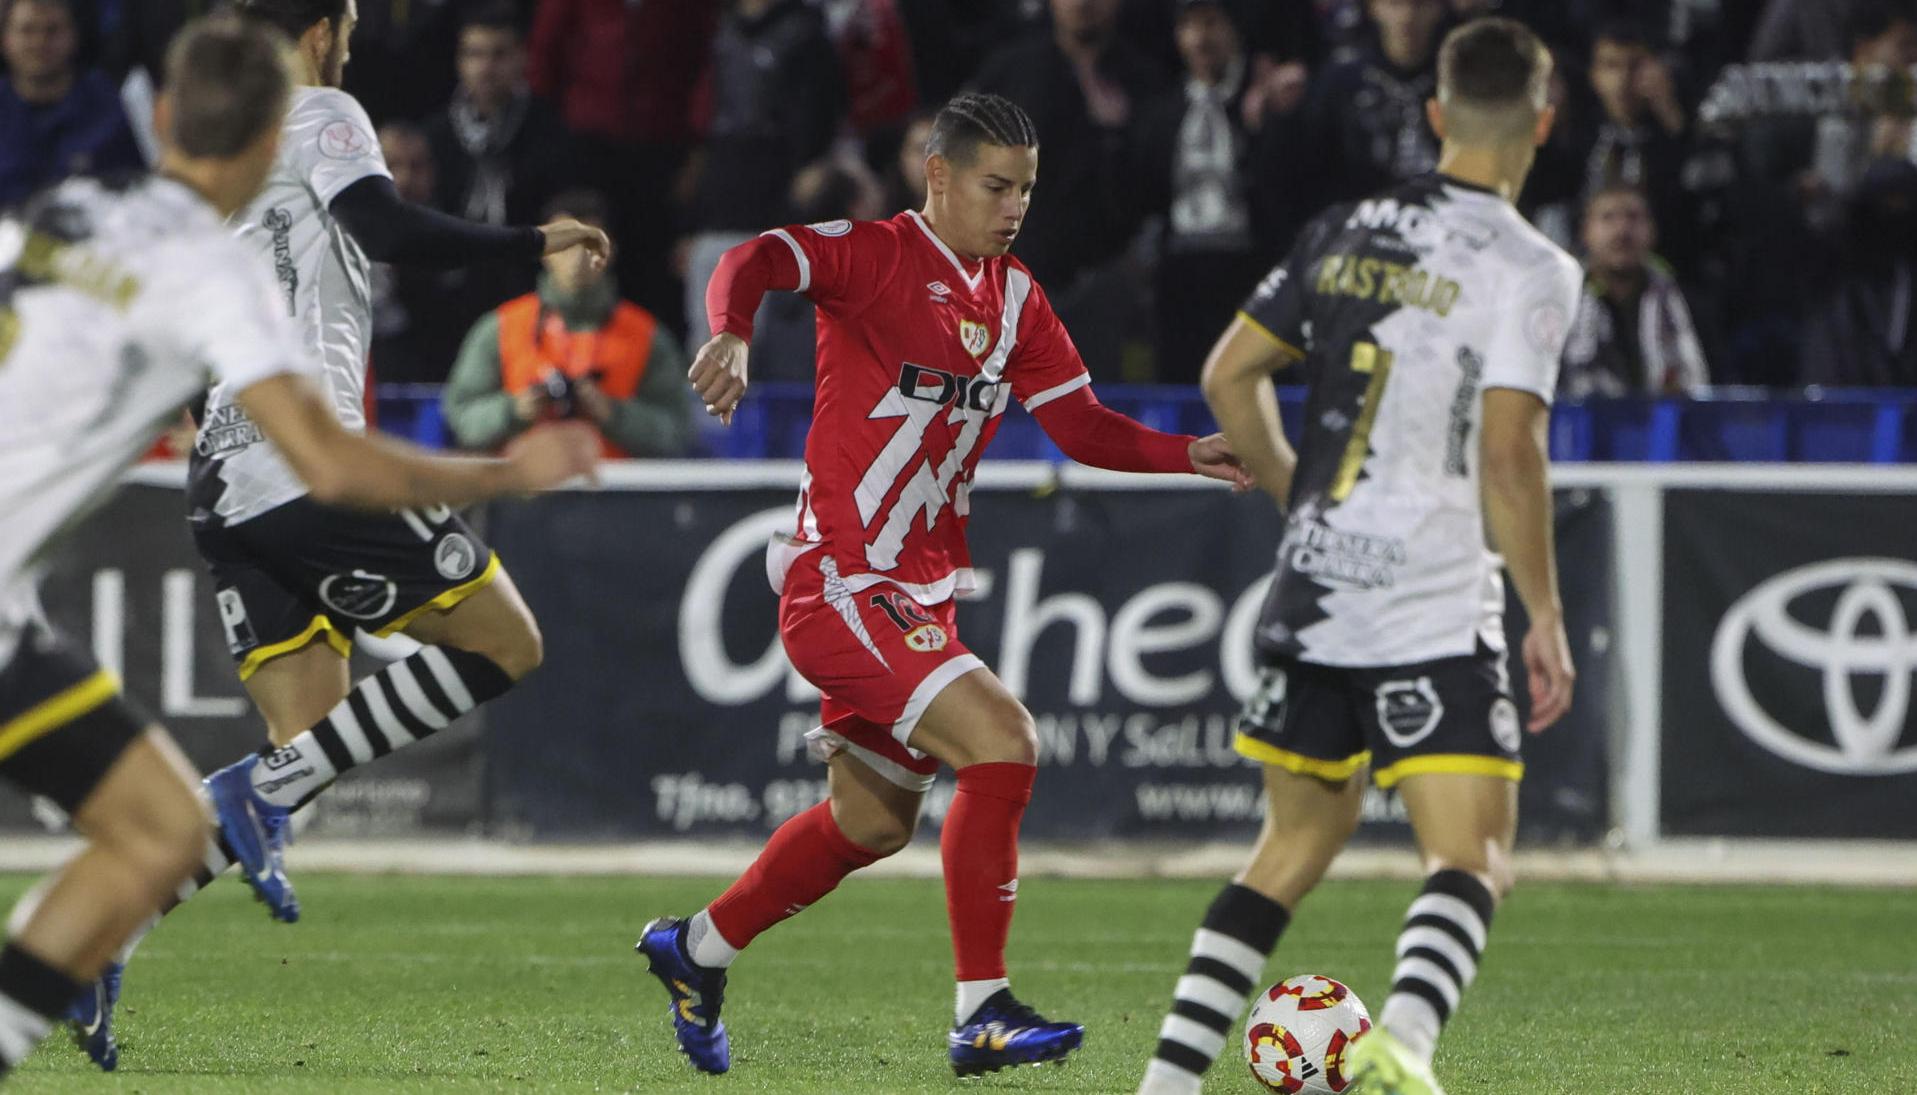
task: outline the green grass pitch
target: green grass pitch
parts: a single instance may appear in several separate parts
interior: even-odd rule
[[[296,927],[272,924],[237,883],[225,881],[179,912],[152,936],[130,970],[121,1015],[122,1071],[103,1078],[61,1037],[47,1043],[17,1077],[16,1091],[225,1092],[627,1091],[688,1093],[1131,1092],[1150,1049],[1191,930],[1216,883],[1031,880],[1021,890],[1010,959],[1017,990],[1045,1013],[1087,1023],[1087,1047],[1066,1066],[1018,1070],[959,1084],[945,1066],[942,1040],[952,998],[942,892],[936,881],[852,880],[828,900],[763,937],[735,969],[727,1009],[735,1066],[725,1078],[697,1077],[672,1050],[663,996],[630,948],[643,921],[660,912],[690,912],[716,891],[718,880],[630,878],[434,878],[307,875],[299,880],[307,919]],[[1917,892],[1822,888],[1537,886],[1522,887],[1495,923],[1484,972],[1440,1048],[1439,1074],[1453,1094],[1917,1092]],[[1404,883],[1331,883],[1306,903],[1268,970],[1271,978],[1316,971],[1348,981],[1373,1007],[1383,1004],[1396,925],[1416,886]],[[1206,1092],[1253,1092],[1235,1048],[1212,1074]],[[0,892],[9,902],[29,880],[5,877]]]

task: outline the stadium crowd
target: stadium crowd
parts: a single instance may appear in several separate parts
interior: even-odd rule
[[[1422,109],[1433,88],[1436,45],[1451,24],[1489,11],[1524,19],[1554,47],[1559,120],[1521,202],[1527,216],[1585,260],[1589,279],[1562,370],[1565,394],[1680,394],[1708,385],[1916,386],[1917,143],[1910,108],[1917,10],[1912,0],[514,0],[362,0],[345,87],[368,107],[402,194],[488,224],[531,223],[558,201],[599,205],[618,248],[615,288],[571,285],[555,270],[381,271],[372,369],[377,380],[444,384],[457,365],[463,410],[447,416],[464,440],[499,438],[544,405],[483,374],[489,362],[531,383],[547,332],[583,361],[613,346],[674,366],[705,338],[704,284],[725,249],[774,224],[885,216],[920,201],[922,147],[932,110],[960,88],[998,92],[1030,111],[1043,138],[1040,182],[1017,252],[1045,284],[1095,375],[1104,380],[1193,384],[1211,339],[1315,210],[1433,168],[1438,150]],[[70,172],[118,169],[140,160],[152,77],[172,29],[220,0],[6,0],[0,102],[0,205]],[[1727,66],[1782,61],[1884,68],[1895,89],[1843,112],[1730,110],[1705,118]],[[769,300],[759,315],[755,377],[810,378],[811,309],[797,298]],[[613,421],[609,399],[592,380],[553,392]],[[637,400],[674,394],[623,375],[618,388]]]

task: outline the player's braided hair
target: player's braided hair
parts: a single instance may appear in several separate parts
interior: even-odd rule
[[[346,14],[346,0],[237,0],[234,6],[243,15],[265,22],[296,40],[317,23],[323,20],[331,20],[336,29]]]
[[[993,94],[965,93],[952,98],[936,115],[926,148],[928,154],[938,154],[956,162],[970,162],[981,143],[1004,147],[1036,147],[1039,142],[1035,125],[1025,111],[1009,100]]]

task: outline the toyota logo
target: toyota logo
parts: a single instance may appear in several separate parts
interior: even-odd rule
[[[1911,712],[1912,680],[1917,671],[1917,644],[1898,589],[1917,593],[1917,563],[1889,558],[1852,558],[1807,565],[1776,575],[1736,601],[1717,628],[1711,652],[1711,676],[1720,704],[1740,729],[1765,749],[1808,768],[1841,775],[1889,775],[1917,771],[1917,743],[1899,748]],[[1833,744],[1810,739],[1778,722],[1753,696],[1744,669],[1744,653],[1752,640],[1787,660],[1818,671]],[[1841,587],[1826,630],[1818,630],[1790,614],[1791,603],[1810,592]],[[1861,711],[1853,684],[1857,676],[1880,676],[1884,684],[1871,713]]]

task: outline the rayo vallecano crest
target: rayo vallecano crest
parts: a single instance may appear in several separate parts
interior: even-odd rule
[[[976,358],[984,354],[989,347],[991,338],[989,330],[986,325],[969,320],[960,320],[959,331],[961,342],[970,355]]]

